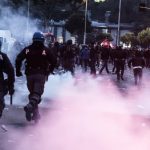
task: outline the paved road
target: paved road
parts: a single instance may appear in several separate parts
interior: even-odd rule
[[[25,129],[29,127],[34,128],[35,124],[33,123],[28,123],[25,119],[25,117],[23,109],[23,105],[27,103],[27,92],[28,94],[24,81],[24,79],[17,79],[16,87],[17,92],[14,98],[14,106],[7,106],[5,109],[3,117],[0,120],[0,150],[10,150],[10,146],[13,146],[17,144],[17,139],[13,133],[16,128],[18,133],[20,132],[21,133],[25,131]],[[65,75],[62,77],[57,76],[56,78],[52,76],[49,80],[49,83],[47,83],[47,87],[49,87],[44,94],[45,96],[45,101],[42,106],[41,110],[42,114],[46,112],[49,108],[45,108],[44,106],[46,106],[48,102],[49,102],[47,97],[50,95],[54,95],[48,99],[51,99],[57,95],[57,92],[59,92],[60,85],[64,85],[68,79],[70,80],[71,78],[69,74],[69,78],[67,74],[65,77]],[[120,91],[122,93],[126,95],[128,87],[133,86],[134,84],[134,82],[132,72],[129,71],[125,72],[125,81],[117,82],[116,81],[116,75],[112,74],[105,76],[106,75],[105,71],[101,76],[96,77],[98,81],[106,83],[110,81],[110,80],[113,81]],[[144,72],[146,75],[147,77],[150,73],[150,71],[148,70],[144,70]],[[7,96],[6,99],[6,103],[9,104],[9,96]],[[28,135],[28,136],[32,136],[32,133]],[[49,91],[54,91],[50,93],[49,92]]]

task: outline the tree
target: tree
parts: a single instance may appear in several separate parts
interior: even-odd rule
[[[32,16],[38,18],[42,20],[43,24],[45,27],[46,29],[49,25],[49,21],[52,20],[58,21],[60,20],[64,20],[68,18],[69,16],[75,12],[79,11],[77,10],[85,3],[81,0],[30,0],[30,7],[33,9],[30,9],[30,12]]]
[[[77,14],[73,14],[66,22],[65,26],[66,30],[67,30],[72,34],[77,36],[78,37],[77,41],[79,42],[77,43],[83,43],[83,35],[85,27],[85,16],[84,15],[80,13],[75,13]],[[91,22],[87,19],[89,18],[86,19],[88,21],[86,22],[87,28],[87,33],[90,33],[92,30]]]
[[[84,30],[85,18],[83,14],[77,13],[79,14],[73,14],[66,22],[65,27],[71,34],[80,35],[84,33]],[[87,23],[86,21],[87,27],[87,32],[91,32],[92,29],[91,24],[91,23],[88,19],[87,17]]]
[[[132,47],[133,47],[139,44],[138,40],[137,39],[137,38],[134,33],[130,32],[127,33],[121,37],[121,41],[126,44],[129,45],[130,43]]]
[[[139,41],[139,43],[140,43],[142,47],[147,48],[150,46],[150,28],[145,28],[147,29],[140,31],[142,32],[139,32],[137,37]]]

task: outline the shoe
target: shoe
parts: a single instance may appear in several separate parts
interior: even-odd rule
[[[25,106],[24,109],[24,110],[26,114],[25,113],[26,119],[27,121],[31,121],[32,119],[32,112],[30,111],[29,104]]]
[[[122,80],[125,80],[123,79],[125,78],[121,77]]]

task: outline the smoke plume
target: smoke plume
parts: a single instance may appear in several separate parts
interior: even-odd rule
[[[116,86],[109,80],[104,82],[101,78],[93,79],[92,77],[84,75],[74,79],[70,78],[63,83],[61,78],[56,82],[62,83],[59,88],[55,99],[49,108],[49,111],[43,115],[41,120],[39,124],[35,125],[28,126],[23,133],[15,130],[14,129],[13,136],[15,135],[18,140],[16,145],[13,150],[51,150],[49,149],[58,150],[97,150],[101,149],[106,150],[149,150],[150,146],[149,139],[150,137],[149,122],[145,115],[138,106],[141,103],[149,104],[148,88],[141,90],[132,87],[128,92],[128,96],[124,97],[118,91]],[[147,108],[147,115],[150,113]]]

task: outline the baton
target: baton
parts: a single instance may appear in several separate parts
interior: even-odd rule
[[[14,104],[13,103],[13,95],[10,95],[10,105]]]

